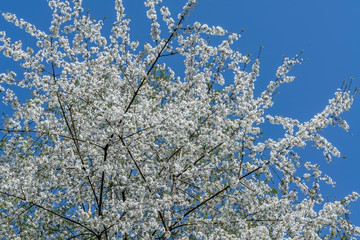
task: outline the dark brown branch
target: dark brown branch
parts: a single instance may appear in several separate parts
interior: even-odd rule
[[[196,210],[197,209],[211,200],[220,194],[227,190],[231,187],[231,185],[227,185],[227,186],[217,192],[205,200],[189,210],[182,216],[185,217]],[[266,165],[267,165],[271,162],[269,161],[266,162],[266,163],[260,166],[244,175],[239,178],[239,180],[240,180],[250,175],[260,169]],[[179,220],[172,224],[172,226],[168,229],[173,230],[176,226],[176,225],[179,221]]]
[[[104,181],[105,177],[105,173],[103,170],[101,180],[100,192],[99,201],[99,207],[98,212],[99,210],[99,215],[102,216],[102,209],[103,197]],[[107,153],[109,146],[109,144],[107,144],[104,148],[104,156],[103,163],[105,163],[107,159]]]
[[[51,135],[47,133],[34,130],[25,130],[1,129],[0,127],[0,131],[11,133],[37,133],[43,135],[47,135],[45,134]],[[81,142],[86,143],[88,143],[97,147],[103,148],[103,146],[97,144],[89,141],[84,140],[77,138],[75,138],[59,134],[51,134],[59,137],[66,138],[72,140]]]
[[[205,204],[209,201],[211,200],[223,192],[229,189],[230,187],[230,185],[227,186],[210,197],[199,204],[188,211],[184,214],[184,218],[185,217],[194,211],[198,208]]]
[[[55,211],[48,209],[36,203],[30,201],[30,202],[28,201],[24,198],[11,194],[3,192],[0,192],[2,194],[4,194],[14,198],[18,199],[22,201],[27,202],[32,205],[44,210],[57,216],[65,220],[80,226],[92,233],[92,234],[97,235],[93,230],[87,227],[83,224],[79,222],[69,218],[60,214],[55,212]]]
[[[166,48],[169,43],[175,34],[178,28],[176,27],[167,40],[162,48],[159,52],[156,58],[148,70],[146,75],[148,76],[158,61],[162,53]],[[126,108],[124,113],[127,113],[134,101],[140,89],[146,81],[147,77],[144,77],[140,83],[138,87],[134,93],[131,100]],[[184,17],[182,17],[178,23],[177,26],[180,26],[182,22],[184,19]]]
[[[159,210],[158,214],[159,213],[162,223],[163,224],[166,231],[168,231],[168,229],[163,216],[161,212]]]
[[[81,154],[78,141],[76,141],[77,137],[76,138],[76,134],[74,134],[72,129],[66,116],[65,110],[64,110],[62,102],[58,92],[56,92],[56,95],[59,103],[60,109],[64,118],[66,125],[71,135],[77,152],[79,156],[81,162],[83,166],[82,165],[82,169],[86,172],[86,170],[84,166],[85,164]],[[96,194],[94,187],[89,176],[86,176],[87,180],[89,183],[93,194],[97,204],[99,207],[99,201]],[[52,61],[53,79],[56,84],[57,80],[56,82],[54,63]]]
[[[239,180],[240,180],[255,172],[260,169],[266,165],[267,165],[271,162],[269,161],[268,161],[264,164],[259,166],[255,169],[240,177]]]
[[[194,166],[206,156],[206,154],[204,154],[200,156],[193,164],[186,167],[185,168],[182,172],[176,175],[176,179],[177,178],[187,171],[191,166]],[[221,143],[217,145],[207,152],[208,154],[212,152],[222,145],[224,143]]]
[[[196,130],[189,136],[189,140],[190,140],[194,137],[196,133],[204,123],[208,120],[210,116],[216,112],[216,110],[215,110],[205,118],[204,121],[202,121]],[[184,146],[182,146],[176,150],[171,154],[169,158],[165,160],[167,164]],[[199,161],[205,157],[205,154],[198,159],[198,160],[194,162],[194,165]],[[209,153],[213,151],[218,147],[224,143],[222,143],[212,149],[207,153]],[[158,175],[160,175],[165,168],[164,166],[159,172]],[[176,177],[180,176],[183,172],[179,174]],[[183,171],[185,172],[187,169]]]
[[[179,148],[170,155],[165,161],[167,163],[180,151],[183,147],[183,146]],[[157,175],[160,176],[162,172],[165,168],[165,166],[163,167],[162,168]]]
[[[134,163],[141,176],[145,183],[147,183],[146,179],[142,172],[140,167],[137,162],[134,158],[131,152],[125,143],[122,137],[120,135],[119,137],[123,145],[127,151],[130,157]],[[149,190],[151,193],[150,187]]]
[[[178,54],[178,52],[172,52],[170,53],[161,55],[160,57],[164,57]]]
[[[230,187],[230,185],[227,186],[213,195],[197,205],[186,212],[183,216],[183,218],[185,217],[196,210],[197,209],[208,202],[209,201],[211,200],[223,192],[229,189]],[[170,231],[174,229],[176,226],[176,224],[180,221],[176,221],[169,229],[170,229]]]

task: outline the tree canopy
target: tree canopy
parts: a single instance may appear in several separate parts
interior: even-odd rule
[[[0,50],[7,57],[20,62],[23,73],[11,71],[0,74],[0,90],[3,104],[11,106],[12,113],[3,117],[0,162],[0,235],[7,239],[301,239],[350,239],[360,235],[360,229],[349,222],[349,202],[357,200],[359,194],[353,193],[341,200],[324,199],[320,190],[320,183],[333,184],[332,179],[321,171],[319,164],[302,160],[297,150],[310,144],[323,151],[326,161],[342,155],[322,134],[322,130],[334,124],[348,131],[349,126],[341,117],[342,112],[350,110],[356,92],[346,84],[336,91],[329,104],[320,112],[304,123],[292,118],[267,114],[267,110],[272,107],[279,86],[293,81],[295,77],[288,74],[292,67],[302,61],[300,55],[284,59],[274,78],[260,94],[253,93],[260,70],[260,59],[252,59],[233,48],[234,42],[240,37],[240,33],[231,33],[218,26],[213,27],[199,22],[187,24],[187,17],[197,4],[197,0],[188,0],[182,11],[174,18],[161,0],[146,0],[147,16],[151,21],[151,43],[131,40],[129,22],[121,0],[115,0],[116,20],[108,37],[101,32],[104,23],[83,10],[81,0],[49,0],[53,19],[48,33],[10,13],[3,13],[3,17],[25,31],[37,40],[35,49],[23,45],[21,41],[13,42],[4,32],[0,32]],[[286,129],[279,139],[265,138],[266,124],[279,125]],[[168,63],[169,58],[176,58],[177,64],[183,64],[184,71],[178,74]],[[18,96],[20,87],[28,90],[31,96],[23,102]]]

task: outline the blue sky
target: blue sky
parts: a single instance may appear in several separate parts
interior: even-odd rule
[[[236,46],[244,54],[251,53],[256,57],[259,50],[260,45],[264,46],[260,57],[261,67],[261,75],[256,85],[258,89],[264,88],[269,81],[275,79],[276,68],[281,64],[283,54],[289,57],[293,57],[304,49],[302,57],[308,60],[297,66],[291,73],[299,78],[292,83],[280,88],[280,93],[276,98],[276,103],[272,109],[272,113],[295,118],[301,121],[306,121],[324,108],[336,89],[340,87],[344,79],[348,80],[354,76],[353,86],[360,86],[360,70],[359,66],[360,48],[360,32],[358,28],[360,21],[360,0],[306,0],[300,1],[278,0],[253,0],[249,1],[233,0],[199,0],[199,4],[189,18],[189,22],[197,21],[211,25],[218,25],[230,31],[239,32],[246,28]],[[327,164],[320,151],[310,149],[302,152],[302,158],[306,161],[310,160],[319,163],[326,174],[330,175],[338,183],[336,188],[323,188],[323,193],[342,198],[353,191],[360,192],[360,96],[357,96],[351,110],[342,116],[348,121],[352,135],[336,127],[331,127],[322,133],[346,156],[346,159],[334,159],[331,164]],[[48,29],[51,15],[45,0],[14,0],[10,1],[1,1],[0,11],[14,13],[44,30]],[[131,16],[131,26],[134,39],[145,41],[149,38],[148,32],[149,24],[145,17],[145,8],[142,0],[124,0],[127,16]],[[105,23],[110,25],[114,17],[113,0],[85,0],[85,9],[89,8],[92,15],[99,19],[107,17]],[[3,20],[0,20],[0,30],[6,30],[13,40],[24,39],[24,45],[34,43],[29,37]],[[360,201],[352,205],[353,214],[351,218],[354,224],[360,226]],[[174,15],[180,8],[184,0],[164,0],[164,5],[168,5]],[[7,59],[0,56],[0,72],[10,69],[15,70],[19,69]]]

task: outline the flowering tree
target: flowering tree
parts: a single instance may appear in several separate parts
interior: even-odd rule
[[[360,230],[348,221],[348,204],[358,198],[356,192],[340,201],[324,201],[318,184],[322,181],[333,185],[331,178],[322,173],[318,164],[302,161],[296,150],[304,147],[310,142],[322,151],[329,162],[332,156],[340,156],[339,151],[318,132],[330,125],[339,125],[347,131],[347,124],[339,115],[350,108],[354,96],[346,86],[337,90],[335,96],[321,112],[305,122],[286,117],[266,115],[266,110],[273,105],[273,97],[279,85],[293,81],[294,77],[287,75],[293,65],[302,61],[297,56],[293,59],[286,58],[276,72],[276,77],[259,96],[254,96],[254,85],[259,73],[259,60],[253,61],[230,47],[239,36],[219,28],[196,22],[185,27],[186,17],[196,4],[196,0],[189,0],[175,20],[167,8],[160,5],[161,0],[146,0],[147,16],[151,21],[151,36],[154,42],[141,45],[130,39],[129,19],[125,17],[122,0],[115,0],[116,21],[113,25],[111,35],[106,38],[100,33],[104,22],[95,20],[83,12],[81,0],[50,0],[49,5],[53,12],[50,30],[48,34],[12,14],[4,12],[3,17],[36,38],[37,48],[24,48],[20,41],[12,43],[4,32],[0,32],[0,49],[5,56],[21,62],[23,77],[11,71],[0,75],[0,89],[3,103],[12,107],[12,115],[3,118],[0,163],[0,235],[8,239],[241,239],[332,239],[338,236],[346,239],[360,235]],[[285,132],[279,140],[264,139],[261,126],[268,123],[283,126]],[[178,76],[164,62],[172,56],[184,62],[184,73]],[[32,96],[25,101],[17,98],[18,87],[28,89]],[[217,46],[210,45],[209,36],[222,36],[224,40]]]

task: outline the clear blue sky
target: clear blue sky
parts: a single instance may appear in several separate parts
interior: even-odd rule
[[[210,25],[219,25],[230,31],[239,32],[246,29],[236,46],[244,54],[251,53],[256,57],[260,45],[264,46],[260,59],[261,65],[261,75],[257,83],[257,88],[262,89],[270,80],[274,80],[276,68],[281,64],[282,55],[293,57],[303,49],[303,58],[308,59],[304,63],[295,67],[293,74],[301,77],[294,82],[281,88],[272,112],[304,121],[322,110],[344,79],[355,78],[353,85],[360,86],[360,33],[359,29],[360,21],[360,0],[306,0],[300,1],[278,0],[271,1],[267,0],[199,0],[199,4],[189,18],[190,22],[195,20]],[[343,115],[350,125],[351,135],[340,129],[331,127],[323,133],[345,155],[347,159],[334,159],[330,165],[326,163],[320,151],[310,150],[302,152],[302,156],[305,161],[311,160],[320,164],[325,173],[333,177],[337,184],[337,188],[323,188],[324,195],[328,194],[342,198],[353,191],[360,192],[360,95],[358,95],[350,112]],[[11,1],[2,1],[0,7],[1,11],[14,13],[44,30],[48,30],[51,14],[47,7],[47,0],[13,0]],[[149,39],[148,31],[149,23],[145,17],[145,8],[142,0],[124,0],[127,16],[131,16],[132,21],[131,26],[134,39],[144,40]],[[110,24],[114,18],[113,0],[85,0],[85,9],[89,8],[94,16],[99,19],[107,17],[106,23]],[[0,30],[6,30],[13,40],[25,39],[24,45],[35,43],[20,31],[0,19]],[[351,218],[356,225],[360,226],[360,201],[352,206],[353,213]],[[183,0],[164,0],[164,5],[168,5],[174,14],[181,7]],[[16,64],[10,64],[7,58],[0,57],[0,72],[10,69],[16,70]]]

